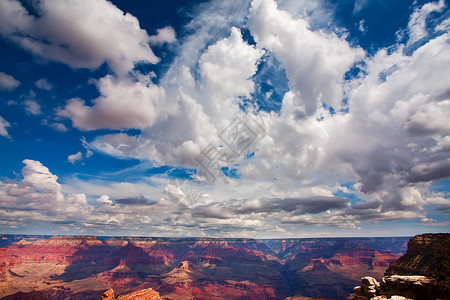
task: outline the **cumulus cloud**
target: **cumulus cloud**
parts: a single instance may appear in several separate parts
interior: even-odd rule
[[[239,29],[232,27],[230,36],[209,47],[201,57],[199,63],[199,71],[202,77],[201,84],[202,91],[206,95],[201,99],[201,103],[206,114],[210,116],[215,124],[221,127],[227,124],[215,120],[230,120],[236,113],[239,108],[235,100],[241,97],[250,97],[250,93],[254,91],[254,84],[251,78],[257,71],[257,65],[259,60],[263,54],[263,51],[254,48],[243,41],[241,33]]]
[[[110,129],[116,129],[131,128],[142,129],[151,126],[155,121],[158,115],[158,103],[164,98],[165,92],[163,88],[161,88],[146,80],[136,81],[132,79],[118,79],[109,75],[102,78],[97,82],[97,86],[101,95],[99,98],[93,100],[94,106],[87,106],[82,99],[76,98],[70,99],[64,108],[59,110],[57,115],[69,118],[73,121],[73,126],[81,130]]]
[[[346,144],[342,145],[341,156],[353,165],[362,182],[362,190],[368,192],[373,191],[382,185],[385,181],[384,177],[391,179],[390,174],[398,174],[399,185],[406,181],[427,181],[447,177],[445,170],[447,156],[444,152],[436,151],[430,156],[431,149],[438,149],[437,144],[442,144],[441,140],[448,136],[449,130],[446,119],[449,101],[446,93],[449,87],[444,78],[448,72],[443,65],[448,64],[449,47],[446,42],[447,36],[443,35],[432,40],[418,49],[410,56],[401,55],[401,49],[389,55],[383,49],[368,62],[368,74],[360,86],[352,92],[348,125],[353,126],[358,123],[359,128],[344,136],[334,130],[336,139],[332,140],[334,150],[339,148],[338,138]],[[384,80],[380,80],[378,75],[393,66],[397,68]],[[434,74],[425,78],[423,74]],[[353,144],[350,150],[346,145]]]
[[[154,124],[148,123],[138,128],[144,129],[140,136],[130,136],[122,133],[103,136],[90,143],[94,149],[119,157],[132,157],[151,160],[158,164],[185,166],[191,167],[196,165],[196,159],[202,150],[211,142],[218,140],[218,129],[224,128],[229,125],[232,119],[242,114],[237,99],[241,97],[249,97],[254,88],[254,84],[251,78],[257,70],[257,64],[263,52],[244,42],[240,30],[233,27],[229,36],[208,47],[199,62],[199,79],[196,83],[191,72],[187,67],[181,68],[184,72],[182,77],[175,78],[175,82],[169,83],[165,90],[168,92],[164,106],[160,105],[161,111],[158,118]],[[66,108],[64,114],[74,110]],[[128,118],[126,122],[138,122]],[[140,105],[139,112],[144,111]],[[146,114],[148,119],[152,114]],[[124,114],[124,109],[119,111]]]
[[[89,201],[85,193],[64,192],[63,187],[58,181],[58,177],[50,172],[50,170],[39,162],[34,160],[26,159],[22,171],[23,178],[16,180],[0,181],[0,221],[5,226],[14,225],[26,220],[22,225],[30,226],[34,224],[50,224],[54,226],[60,224],[70,224],[77,232],[98,228],[105,229],[120,225],[126,230],[129,223],[133,227],[143,223],[152,224],[147,216],[163,208],[157,201],[151,201],[142,196],[123,198],[115,203],[106,194],[96,194],[96,201]],[[160,218],[154,218],[155,226],[161,222]],[[129,196],[130,191],[125,191]],[[138,208],[137,212],[134,208]]]
[[[26,165],[22,170],[23,180],[22,182],[36,188],[38,191],[52,193],[56,194],[56,199],[60,200],[62,197],[61,191],[61,187],[57,181],[58,177],[50,173],[49,169],[37,161],[27,159],[22,162]]]
[[[112,206],[113,204],[113,203],[109,197],[110,196],[105,195],[101,195],[96,201],[98,201],[96,202],[102,205],[107,205]]]
[[[88,1],[50,0],[35,2],[37,16],[31,13],[17,0],[8,0],[0,2],[0,34],[16,43],[21,47],[42,58],[64,63],[74,68],[85,68],[94,69],[106,62],[111,69],[118,75],[124,75],[134,68],[136,62],[158,63],[159,59],[154,54],[148,45],[149,37],[146,31],[140,28],[138,20],[129,13],[125,14],[110,2],[105,0]]]
[[[10,91],[14,89],[20,85],[20,82],[10,75],[7,74],[3,72],[0,72],[0,90],[5,90]]]
[[[92,101],[94,105],[86,105],[84,100],[77,98],[69,99],[65,107],[58,110],[58,115],[72,120],[73,126],[81,130],[137,128],[141,129],[151,126],[160,112],[158,102],[163,101],[165,90],[151,83],[151,75],[145,76],[137,72],[132,72],[136,63],[156,63],[160,60],[154,54],[149,46],[150,42],[156,44],[170,43],[176,40],[173,27],[166,27],[159,30],[157,35],[150,37],[145,30],[140,28],[138,20],[128,13],[124,13],[110,2],[105,0],[85,1],[62,1],[48,0],[36,2],[33,6],[36,12],[30,12],[17,0],[10,0],[0,3],[0,34],[41,58],[65,63],[73,68],[84,68],[95,69],[106,63],[114,73],[97,80],[100,97]],[[49,91],[53,86],[43,77],[35,82],[36,87]],[[36,101],[26,103],[28,112],[36,115],[40,113]],[[62,130],[62,125],[55,125],[58,130]]]
[[[265,48],[273,52],[285,67],[291,92],[294,96],[296,114],[298,118],[314,114],[322,102],[339,109],[342,99],[343,92],[341,83],[346,72],[355,62],[363,57],[363,51],[358,48],[352,48],[344,38],[339,38],[335,33],[326,33],[322,31],[312,31],[307,20],[293,18],[288,12],[279,10],[275,1],[271,0],[254,0],[252,5],[249,17],[249,27],[259,47]]]
[[[1,115],[0,118],[0,136],[6,137],[10,137],[6,128],[11,126],[9,122],[5,120]]]
[[[58,182],[58,177],[50,172],[49,169],[37,161],[27,159],[22,162],[26,165],[22,170],[23,179],[19,181],[0,182],[0,219],[8,223],[19,215],[26,212],[26,214],[18,218],[26,218],[28,222],[56,222],[67,221],[75,223],[79,220],[88,219],[94,208],[88,204],[85,194],[63,194],[61,185]],[[13,212],[7,213],[12,208]]]
[[[449,131],[447,119],[449,85],[445,80],[450,56],[446,33],[431,39],[407,55],[402,44],[389,49],[381,49],[369,58],[362,49],[351,46],[345,39],[330,31],[312,28],[307,19],[279,8],[273,0],[254,0],[252,4],[248,20],[250,31],[256,42],[256,46],[246,45],[237,27],[232,29],[230,35],[212,44],[198,56],[198,64],[188,64],[187,58],[176,61],[161,82],[168,92],[168,99],[177,99],[176,109],[167,110],[168,119],[157,121],[137,137],[121,133],[98,137],[91,144],[93,149],[121,158],[133,157],[163,164],[199,168],[195,159],[210,142],[216,141],[221,131],[236,116],[248,116],[251,112],[244,112],[236,105],[241,97],[251,98],[255,86],[251,79],[264,53],[275,56],[286,70],[289,90],[284,96],[280,112],[276,114],[260,111],[256,114],[266,121],[266,135],[254,146],[254,157],[240,161],[236,168],[240,178],[247,186],[263,182],[270,188],[263,191],[273,197],[260,199],[261,188],[256,192],[242,189],[238,192],[231,192],[233,179],[216,184],[210,198],[217,202],[217,206],[196,208],[193,213],[196,217],[225,219],[250,218],[256,214],[259,222],[268,218],[280,219],[285,224],[317,225],[322,224],[356,229],[364,220],[386,221],[421,218],[431,182],[448,177],[448,156],[446,143]],[[347,199],[333,196],[340,188],[336,181],[355,181],[354,190],[346,191],[364,201],[350,207]],[[357,61],[365,61],[360,66],[366,74],[344,82],[344,75]],[[185,193],[170,185],[165,188],[174,198],[185,199]],[[254,195],[256,200],[244,200],[236,210],[226,196],[247,199]],[[307,186],[317,190],[309,197],[297,194]],[[289,1],[281,1],[282,7],[289,7]],[[335,107],[334,113],[330,113],[329,107]]]
[[[151,77],[134,72],[124,76],[140,58],[139,52],[126,55],[123,62],[117,62],[115,54],[102,53],[109,41],[85,57],[86,67],[93,68],[106,61],[116,74],[108,75],[96,81],[100,96],[92,101],[74,98],[56,112],[58,116],[70,119],[74,127],[84,130],[137,128],[140,132],[110,132],[82,142],[88,154],[97,151],[122,159],[135,158],[147,163],[147,167],[166,165],[197,169],[201,176],[199,160],[206,151],[227,148],[225,136],[238,119],[243,123],[237,129],[245,128],[254,120],[261,120],[262,135],[232,164],[237,178],[223,176],[212,185],[205,185],[195,202],[186,190],[163,176],[137,182],[117,182],[71,179],[63,192],[54,175],[41,165],[28,161],[23,173],[24,180],[1,184],[4,202],[18,203],[21,209],[35,208],[30,199],[49,193],[48,201],[69,202],[92,214],[83,219],[83,226],[91,228],[114,226],[149,228],[157,232],[186,234],[191,231],[221,234],[289,231],[298,232],[305,226],[325,226],[358,230],[370,222],[387,222],[413,219],[436,224],[425,211],[431,206],[439,213],[448,213],[447,195],[431,192],[434,182],[450,177],[450,130],[448,119],[450,111],[450,86],[447,79],[450,62],[449,32],[433,31],[426,22],[430,15],[443,9],[444,1],[431,3],[416,9],[409,22],[410,41],[377,51],[369,57],[361,48],[350,45],[339,28],[331,28],[329,11],[318,1],[256,0],[250,1],[209,1],[185,29],[194,33],[179,40],[179,50],[167,73],[154,84]],[[138,45],[148,50],[148,42],[158,45],[175,41],[175,33],[171,27],[160,29],[156,36],[148,37],[133,17],[121,14],[111,4],[98,1],[94,5],[105,5],[117,23],[129,18],[131,23],[126,32],[135,34],[128,51]],[[256,98],[263,84],[277,85],[265,65],[278,63],[288,90],[281,93],[281,109],[268,112],[257,109]],[[40,27],[49,16],[33,17],[16,1],[9,0],[1,4],[18,18],[0,21],[2,34],[21,28],[35,38],[41,36],[21,21],[26,20]],[[55,58],[50,51],[46,58],[64,62],[73,67],[82,67],[81,58]],[[65,10],[47,7],[47,0],[40,6],[50,14],[62,14]],[[52,29],[48,47],[61,40]],[[346,76],[352,67],[362,70],[354,79]],[[354,13],[359,12],[368,1],[356,1]],[[68,157],[73,164],[84,156],[79,152]],[[22,38],[9,33],[8,37],[19,43]],[[261,70],[268,71],[267,76],[257,76]],[[110,38],[120,38],[124,30]],[[102,28],[103,23],[88,21]],[[86,195],[74,195],[81,189]],[[271,98],[270,91],[263,96]]]

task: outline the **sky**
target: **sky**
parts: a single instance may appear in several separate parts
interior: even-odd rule
[[[286,238],[361,236],[408,236],[429,232],[450,232],[450,10],[448,1],[376,0],[172,0],[168,1],[106,0],[1,0],[0,10],[0,234],[120,235],[144,236]]]

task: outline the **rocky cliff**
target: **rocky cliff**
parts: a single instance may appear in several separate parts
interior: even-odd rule
[[[447,234],[427,234],[417,235],[409,240],[406,254],[401,257],[389,265],[389,267],[386,271],[385,275],[422,275],[432,277],[438,280],[442,280],[450,277],[450,234],[446,233]]]
[[[386,270],[385,275],[380,282],[371,277],[365,277],[361,279],[362,285],[355,288],[355,300],[382,299],[392,297],[406,297],[394,299],[413,299],[417,300],[450,299],[450,234],[447,233],[443,234],[426,234],[418,235],[410,239],[406,254],[390,264],[389,268]]]

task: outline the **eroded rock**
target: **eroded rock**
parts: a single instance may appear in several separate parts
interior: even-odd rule
[[[116,298],[115,297],[113,289],[108,289],[110,290],[105,291],[101,298],[101,300],[116,300],[114,299],[121,300],[162,300],[159,293],[150,288],[146,289],[144,289],[135,291],[124,295],[121,295]]]
[[[361,279],[362,286],[355,287],[355,300],[366,300],[389,299],[409,299],[420,300],[443,299],[449,299],[449,296],[445,294],[435,279],[424,276],[406,276],[393,275],[391,276],[384,276],[379,284],[373,277],[365,277]]]

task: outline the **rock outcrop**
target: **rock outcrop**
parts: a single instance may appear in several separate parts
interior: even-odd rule
[[[424,234],[415,236],[409,240],[406,254],[401,257],[397,260],[390,264],[388,269],[386,270],[385,275],[422,275],[435,278],[441,280],[450,277],[450,234],[446,233],[441,234]]]
[[[114,290],[112,289],[107,289],[109,290],[105,291],[101,297],[101,300],[113,300],[115,299]]]
[[[377,296],[378,292],[379,292],[380,286],[376,279],[366,276],[368,277],[364,277],[361,279],[362,285],[363,286],[359,286],[355,287],[355,300],[365,300],[370,299],[376,296]]]
[[[116,298],[115,298],[113,289],[108,290],[102,295],[101,300],[116,300],[114,299],[121,300],[162,300],[159,293],[150,288],[146,289],[144,289],[132,292],[127,294],[121,295]]]
[[[364,300],[385,299],[387,298],[396,299],[400,296],[406,299],[422,300],[441,299],[448,299],[448,295],[440,288],[437,280],[424,276],[407,276],[393,275],[391,276],[386,276],[379,282],[375,279],[371,277],[365,277],[361,279],[362,285],[355,288],[355,295],[354,300]]]
[[[443,299],[450,300],[450,234],[428,234],[418,235],[410,239],[406,254],[390,264],[389,268],[386,270],[385,275],[380,282],[371,277],[365,277],[361,279],[362,285],[355,288],[355,300],[370,300],[384,299],[391,297],[390,299],[407,299],[422,300]]]

